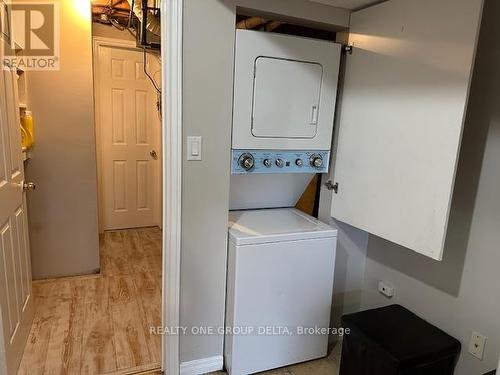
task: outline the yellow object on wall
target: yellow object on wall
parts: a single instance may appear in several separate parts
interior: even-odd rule
[[[22,142],[22,146],[28,149],[32,147],[34,142],[34,131],[33,120],[31,111],[25,111],[24,115],[21,118],[21,128]]]

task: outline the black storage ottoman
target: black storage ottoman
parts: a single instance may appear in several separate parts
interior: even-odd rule
[[[342,316],[342,326],[351,332],[344,335],[340,368],[340,375],[452,375],[461,349],[460,342],[436,327],[428,323],[400,305],[393,305],[385,307]]]

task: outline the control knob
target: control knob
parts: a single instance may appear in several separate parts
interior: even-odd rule
[[[282,168],[284,165],[284,161],[281,159],[276,159],[276,163],[275,161],[277,167]]]
[[[318,154],[315,154],[310,157],[310,165],[315,168],[321,168],[323,165],[323,161],[322,156]]]
[[[270,168],[272,165],[272,160],[270,159],[264,159],[263,162],[264,166],[268,168]]]
[[[301,167],[303,166],[303,160],[299,158],[300,159],[296,159],[295,162],[296,166]]]
[[[238,162],[241,167],[246,171],[251,171],[249,170],[253,169],[255,161],[254,162],[254,157],[250,154],[249,153],[245,153],[240,156]]]

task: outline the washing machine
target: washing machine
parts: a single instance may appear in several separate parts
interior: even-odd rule
[[[337,231],[315,219],[293,208],[233,211],[229,214],[229,231],[226,323],[228,330],[225,339],[225,357],[226,367],[230,375],[240,375],[254,373],[326,356],[332,296],[335,251]]]

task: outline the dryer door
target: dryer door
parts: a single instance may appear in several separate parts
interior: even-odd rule
[[[310,139],[316,136],[317,130],[321,88],[321,83],[323,67],[319,63],[315,63],[267,57],[260,57],[255,60],[255,73],[253,99],[252,134],[256,137],[279,138],[301,138]]]
[[[246,30],[237,30],[235,56],[232,147],[235,150],[281,150],[304,151],[329,151],[331,146],[341,49],[341,45],[329,41],[265,32]]]

